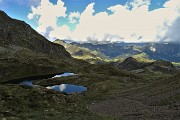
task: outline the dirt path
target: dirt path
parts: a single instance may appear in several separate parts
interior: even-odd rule
[[[111,99],[102,101],[90,104],[88,107],[91,111],[99,114],[108,116],[112,116],[126,120],[180,120],[180,109],[173,109],[166,106],[165,107],[161,106],[148,106],[138,101],[129,99],[127,98],[119,97],[118,97]]]

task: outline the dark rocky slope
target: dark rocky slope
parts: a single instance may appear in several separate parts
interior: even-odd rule
[[[116,65],[119,67],[123,69],[130,70],[142,69],[143,68],[153,63],[150,63],[140,62],[133,58],[134,57],[128,57],[130,58],[126,58],[122,63]]]
[[[69,53],[67,52],[63,46],[53,43],[44,38],[43,36],[39,34],[34,30],[27,24],[25,22],[10,18],[7,14],[2,11],[0,11],[0,82],[2,82],[13,79],[30,76],[40,75],[64,72],[74,68],[74,65],[78,65],[75,63],[80,61],[78,61],[73,59]]]
[[[12,50],[20,50],[24,48],[31,50],[34,52],[46,54],[53,56],[56,56],[63,59],[65,58],[69,58],[71,57],[69,53],[67,52],[63,46],[55,44],[49,41],[39,34],[34,30],[27,24],[25,22],[13,19],[9,17],[2,11],[0,11],[0,44],[2,48],[0,49],[6,49],[8,48]]]
[[[164,74],[174,74],[178,72],[178,71],[173,65],[171,62],[162,60],[157,60],[154,62],[141,62],[137,60],[132,57],[128,57],[130,58],[126,58],[123,62],[119,63],[115,63],[114,66],[118,67],[119,69],[123,69],[134,72],[134,73],[145,72],[143,71],[154,72],[160,72]]]

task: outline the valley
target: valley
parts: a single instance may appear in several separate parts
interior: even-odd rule
[[[56,43],[63,45],[72,56],[76,58],[83,59],[91,63],[104,62],[109,62],[113,61],[117,62],[118,61],[122,62],[125,58],[129,57],[133,57],[140,61],[146,61],[146,62],[150,61],[159,60],[163,60],[173,62],[176,64],[180,63],[179,54],[180,48],[180,44],[172,43],[102,43],[77,43],[68,41],[66,44],[66,40],[57,40],[53,42]]]

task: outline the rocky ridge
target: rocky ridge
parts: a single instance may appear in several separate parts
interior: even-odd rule
[[[160,72],[164,74],[174,74],[178,72],[178,71],[173,65],[171,62],[162,60],[157,60],[153,62],[141,62],[132,57],[130,57],[126,58],[123,62],[119,63],[117,63],[113,64],[120,69],[123,69],[134,72],[135,73],[143,72],[147,70],[150,72]]]

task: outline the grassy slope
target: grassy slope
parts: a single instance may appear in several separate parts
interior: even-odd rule
[[[87,49],[89,48],[82,47],[75,45],[66,43],[60,40],[57,40],[53,42],[64,46],[66,49],[72,56],[73,57],[75,58],[84,60],[94,64],[98,62],[108,62],[110,60],[109,57],[103,54],[98,51]]]
[[[56,92],[42,88],[35,88],[37,87],[31,88],[25,87],[17,85],[8,85],[4,86],[0,85],[0,118],[8,119],[9,120],[24,119],[43,120],[47,120],[51,119],[55,120],[59,119],[64,120],[70,119],[77,120],[85,120],[83,119],[92,120],[100,120],[98,119],[106,120],[110,120],[111,118],[99,116],[94,114],[87,110],[87,109],[84,103],[81,99],[81,95],[76,94],[72,95],[65,95],[61,93],[57,92]]]
[[[158,105],[156,106],[163,105],[168,105],[179,104],[180,96],[179,92],[178,92],[180,89],[180,78],[179,80],[180,75],[179,73],[175,75],[170,77],[162,77],[158,79],[155,79],[157,80],[152,82],[152,83],[140,88],[136,89],[135,89],[132,91],[128,91],[124,93],[125,95],[131,98],[139,100],[149,105]]]
[[[0,56],[1,56],[0,60],[0,64],[1,72],[0,70],[1,77],[0,75],[1,81],[2,82],[3,82],[7,80],[29,76],[41,75],[46,74],[59,73],[67,71],[68,67],[69,68],[69,70],[72,65],[70,65],[70,60],[66,59],[62,60],[60,60],[56,58],[51,58],[44,54],[36,53],[35,53],[28,49],[21,49],[23,50],[15,51],[6,51],[0,52]]]

